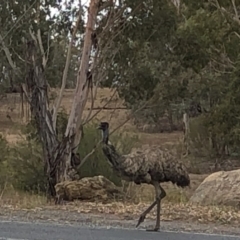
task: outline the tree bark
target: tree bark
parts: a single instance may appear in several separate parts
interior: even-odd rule
[[[189,136],[190,132],[189,121],[189,117],[187,113],[184,113],[183,116],[183,134],[184,134],[183,138],[183,142],[185,150],[184,156],[185,155],[186,157],[189,153]]]
[[[45,161],[45,170],[47,174],[48,182],[48,187],[47,191],[50,196],[55,196],[55,190],[56,178],[54,170],[56,150],[58,146],[58,142],[56,134],[52,126],[52,121],[50,112],[49,108],[49,104],[47,90],[47,82],[44,74],[44,70],[37,56],[37,48],[36,43],[33,39],[27,43],[27,54],[26,59],[28,64],[27,69],[28,73],[26,77],[27,90],[29,98],[31,111],[32,115],[36,122],[37,128],[43,147],[43,157]]]
[[[69,143],[67,148],[71,151],[71,155],[65,155],[63,163],[66,165],[62,167],[63,171],[61,174],[61,181],[68,180],[70,175],[69,173],[71,170],[71,157],[76,156],[77,148],[80,142],[82,134],[82,130],[81,125],[83,111],[85,107],[88,96],[89,90],[92,84],[91,79],[87,78],[87,76],[89,69],[89,65],[90,55],[92,47],[92,34],[95,27],[96,19],[100,4],[100,0],[91,0],[90,5],[88,11],[88,17],[86,29],[85,33],[84,44],[82,53],[82,57],[78,73],[77,81],[77,85],[75,91],[74,98],[69,118],[66,131],[64,136],[71,136],[71,140]]]
[[[168,119],[170,127],[170,132],[173,132],[174,131],[174,127],[173,118],[172,110],[170,108],[167,110],[168,114]]]
[[[40,56],[41,56],[37,40],[33,35],[32,40],[27,43],[27,49],[26,62],[28,63],[26,81],[27,89],[32,115],[35,119],[38,131],[43,147],[43,156],[45,163],[45,171],[47,175],[48,183],[48,187],[47,191],[49,196],[56,197],[55,185],[60,182],[67,180],[75,180],[79,177],[76,170],[78,164],[80,164],[80,160],[77,151],[81,139],[82,133],[81,121],[83,112],[88,96],[89,88],[91,87],[91,83],[87,77],[87,73],[89,69],[90,54],[92,47],[92,42],[91,38],[92,32],[95,27],[96,17],[98,12],[100,0],[91,0],[89,8],[87,25],[85,35],[82,57],[78,73],[77,84],[74,95],[74,99],[65,134],[63,141],[59,142],[53,120],[52,112],[49,107],[48,90],[48,86]]]

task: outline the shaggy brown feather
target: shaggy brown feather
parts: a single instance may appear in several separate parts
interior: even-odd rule
[[[157,146],[153,146],[144,150],[138,149],[129,154],[120,156],[112,153],[109,154],[113,157],[111,158],[116,157],[115,162],[119,163],[118,164],[117,168],[114,169],[120,173],[118,174],[128,181],[132,181],[138,184],[145,183],[150,184],[154,181],[160,182],[168,182],[170,181],[174,184],[181,187],[185,187],[190,185],[190,179],[186,168],[184,164],[178,161],[176,156],[168,150],[161,148]]]

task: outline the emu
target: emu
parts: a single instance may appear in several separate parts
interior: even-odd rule
[[[190,179],[186,167],[182,163],[178,162],[175,156],[169,151],[165,149],[161,149],[157,146],[154,146],[143,151],[143,150],[138,149],[134,151],[127,155],[120,155],[116,150],[114,146],[110,143],[109,138],[109,122],[100,122],[99,126],[96,128],[102,131],[102,140],[103,144],[102,149],[104,153],[116,174],[126,181],[131,181],[137,184],[141,184],[144,183],[153,185],[155,189],[156,198],[154,202],[141,214],[136,227],[137,227],[144,221],[147,214],[157,205],[157,210],[156,223],[155,227],[147,230],[148,231],[158,231],[160,228],[160,215],[161,201],[166,195],[165,190],[161,187],[160,183],[170,181],[180,187],[184,188],[190,185]]]

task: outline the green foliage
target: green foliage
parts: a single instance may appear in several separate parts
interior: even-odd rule
[[[240,27],[239,22],[234,16],[234,7],[229,1],[221,0],[216,4],[211,1],[206,0],[199,2],[184,0],[181,5],[179,15],[169,1],[148,1],[135,11],[132,18],[116,39],[114,47],[119,49],[119,54],[114,54],[114,64],[111,57],[107,85],[117,85],[120,96],[125,100],[126,104],[134,110],[147,103],[149,107],[134,114],[137,123],[148,123],[158,125],[161,118],[167,116],[170,126],[181,120],[183,111],[189,109],[189,104],[193,101],[199,102],[208,111],[203,118],[199,118],[195,123],[193,132],[196,143],[196,136],[200,136],[199,144],[203,144],[202,148],[208,149],[203,154],[208,154],[212,157],[229,155],[240,156],[239,139],[240,114],[239,109],[240,102],[239,98],[240,94],[239,78],[240,66]],[[136,1],[128,4],[133,9],[140,3]],[[236,7],[239,10],[240,2],[235,1]],[[208,141],[203,135],[203,131],[207,135]]]
[[[6,160],[6,157],[9,151],[9,148],[6,140],[2,135],[1,133],[0,136],[0,150],[1,154],[0,159],[0,163],[1,163]]]
[[[22,135],[23,133],[26,137],[27,142],[28,141],[32,141],[32,140],[37,142],[40,143],[40,138],[38,134],[36,126],[36,122],[35,119],[31,119],[23,129],[22,127]]]
[[[65,109],[60,109],[62,110],[58,112],[56,125],[57,131],[57,136],[59,141],[61,141],[63,139],[66,129],[68,121],[68,114],[67,114]]]
[[[26,141],[18,143],[15,147],[10,149],[10,154],[5,162],[5,166],[7,166],[8,170],[8,175],[11,176],[9,180],[14,188],[21,190],[35,192],[46,192],[46,176],[44,170],[44,163],[42,150],[42,146],[36,128],[35,120],[31,120],[22,130],[22,132],[26,137]],[[58,139],[61,140],[65,131],[68,118],[66,113],[63,108],[58,114],[57,121],[57,127]],[[0,146],[1,149],[1,143]]]
[[[34,141],[20,142],[14,146],[9,146],[6,140],[1,136],[0,141],[1,158],[0,161],[0,189],[4,187],[6,183],[8,186],[11,185],[16,189],[34,192],[41,192],[45,191],[46,182],[45,181],[45,177],[43,169],[43,165],[41,149],[40,145]]]
[[[10,149],[9,148],[6,140],[0,133],[0,149],[1,153],[0,160],[0,190],[3,187],[6,180],[9,177],[6,170],[7,170],[6,164],[5,164],[9,154]]]
[[[11,153],[8,158],[6,163],[8,167],[8,170],[11,176],[11,183],[15,189],[33,192],[38,193],[46,191],[46,177],[44,171],[44,164],[42,154],[42,150],[41,145],[37,143],[33,140],[29,140],[26,142],[19,142],[16,146],[11,148]]]
[[[9,146],[6,140],[1,136],[0,141],[1,158],[0,159],[0,188],[7,184],[8,186],[11,185],[16,189],[26,191],[34,192],[36,193],[45,192],[46,188],[46,179],[44,171],[44,164],[42,156],[42,148],[40,143],[34,126],[34,122],[32,122],[22,129],[22,133],[26,134],[26,141],[21,141],[13,146]]]
[[[61,141],[65,133],[66,128],[68,120],[68,116],[65,109],[63,108],[58,112],[57,116],[56,129],[58,140]],[[39,143],[40,143],[40,139],[36,128],[36,123],[35,119],[32,119],[26,126],[26,127],[22,129],[22,133],[26,136],[27,140],[29,141],[33,140]]]
[[[0,91],[10,89],[17,86],[25,80],[25,74],[26,44],[31,38],[29,31],[30,30],[36,35],[40,33],[43,50],[49,63],[46,66],[45,73],[49,83],[53,87],[60,86],[61,82],[62,74],[64,68],[67,49],[69,41],[68,37],[72,31],[73,26],[72,23],[79,14],[79,8],[74,6],[73,1],[69,1],[67,6],[63,7],[62,2],[57,0],[52,0],[43,2],[39,1],[30,1],[22,0],[20,5],[11,0],[7,2],[1,2],[0,11],[0,25],[1,23],[0,44],[1,48],[0,55]],[[73,46],[72,56],[74,56],[71,62],[68,74],[69,81],[67,83],[67,87],[72,87],[76,78],[76,73],[75,69],[77,64],[77,56],[79,48],[82,44],[82,41],[78,41],[75,46]],[[84,30],[84,24],[81,20],[77,33],[81,34]],[[3,46],[9,50],[10,54],[7,53],[8,51],[3,50]],[[58,14],[53,14],[53,9],[57,10]],[[39,52],[39,57],[42,58],[40,51]],[[13,64],[8,60],[11,58]],[[14,63],[15,69],[12,68]],[[84,15],[84,11],[82,10],[82,14]]]
[[[206,123],[206,117],[202,115],[196,118],[190,120],[189,125],[190,129],[189,140],[189,149],[191,153],[194,156],[198,158],[211,157],[209,156],[213,155],[211,143],[210,138],[211,140],[211,135],[205,123]]]
[[[0,161],[0,187],[2,187],[5,182],[12,185],[15,189],[39,193],[45,193],[46,189],[46,176],[44,170],[44,164],[41,145],[33,121],[26,126],[23,130],[23,133],[26,134],[27,140],[18,143],[13,147],[8,146],[6,141],[2,136],[0,139],[0,149],[2,153]],[[103,154],[100,146],[96,151],[85,163],[79,171],[81,177],[103,175],[114,182],[115,184],[120,185],[122,180],[114,174],[105,156]],[[101,135],[100,132],[96,128],[96,124],[91,123],[84,127],[84,137],[81,142],[78,152],[80,153],[81,158],[84,158],[93,148],[100,139]],[[136,144],[138,140],[137,136],[133,136],[127,133],[116,133],[111,136],[111,142],[114,143],[117,149],[120,153],[127,154]],[[58,115],[57,124],[59,140],[61,139],[65,131],[68,117],[63,109]]]
[[[93,153],[89,158],[84,164],[79,171],[81,177],[89,177],[98,175],[102,175],[106,177],[117,185],[121,185],[121,180],[112,170],[105,156],[102,151],[101,146],[95,151],[94,155]],[[97,124],[91,123],[84,127],[84,137],[81,142],[79,149],[79,153],[82,160],[86,156],[101,139],[101,133],[96,128]],[[111,143],[115,145],[117,150],[121,154],[128,154],[138,141],[138,137],[127,133],[116,133],[110,136]]]
[[[108,54],[109,56],[109,62],[106,62],[109,72],[108,77],[108,81],[103,83],[106,85],[110,85],[119,83],[118,88],[120,96],[124,98],[127,104],[131,107],[139,104],[139,101],[145,101],[151,98],[153,91],[157,84],[163,70],[165,66],[160,63],[170,51],[166,46],[169,42],[173,41],[172,36],[176,28],[177,20],[174,7],[164,0],[159,1],[153,1],[143,5],[138,11],[134,11],[131,21],[127,21],[126,27],[121,32],[114,40],[114,47],[118,49],[118,54],[116,54],[110,50]],[[139,1],[132,1],[127,3],[134,9],[139,6]],[[119,31],[120,26],[116,26],[116,31]],[[108,35],[112,36],[111,30]],[[105,39],[110,37],[106,34]]]
[[[41,192],[45,193],[46,189],[46,176],[44,170],[44,163],[42,150],[42,146],[36,128],[36,124],[34,118],[22,129],[22,133],[26,136],[26,141],[20,142],[14,147],[8,147],[6,140],[1,137],[0,140],[0,149],[2,153],[0,161],[0,185],[2,185],[6,182],[12,185],[16,189],[38,193]],[[58,113],[57,124],[57,128],[58,136],[59,140],[61,140],[66,128],[67,120],[67,115],[63,109]]]
[[[121,179],[114,174],[105,156],[102,151],[101,145],[87,160],[83,166],[79,170],[79,174],[81,178],[86,177],[90,177],[99,175],[103,175],[113,182],[118,185],[121,184]],[[84,126],[84,134],[79,147],[78,152],[80,156],[82,160],[86,155],[92,151],[92,150],[101,139],[101,133],[96,128],[98,124],[93,122]],[[133,147],[135,147],[138,141],[138,137],[127,133],[116,133],[111,136],[111,141],[116,147],[120,154],[126,154],[130,152]],[[63,135],[64,135],[67,124],[68,117],[67,113],[63,110],[58,113],[57,126],[59,139],[60,141]]]

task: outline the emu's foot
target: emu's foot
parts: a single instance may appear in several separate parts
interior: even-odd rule
[[[146,231],[152,232],[156,232],[160,230],[160,227],[153,227],[155,228],[146,229]]]
[[[145,214],[141,214],[139,218],[138,222],[136,226],[136,228],[143,222],[144,222],[146,215]]]

